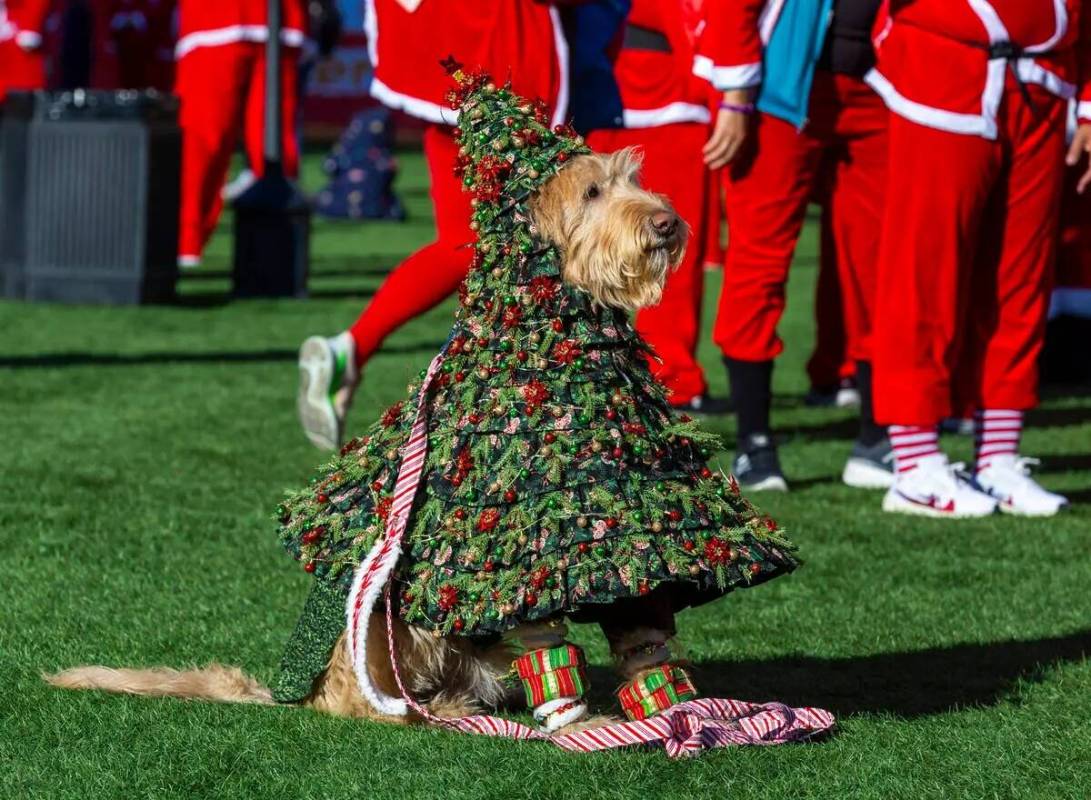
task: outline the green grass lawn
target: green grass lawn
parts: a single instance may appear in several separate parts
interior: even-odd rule
[[[1042,483],[1072,496],[1076,507],[1057,519],[936,522],[883,515],[878,494],[848,490],[838,479],[853,433],[852,412],[803,408],[815,267],[814,227],[809,226],[796,263],[782,332],[788,347],[776,371],[775,424],[783,437],[782,460],[796,491],[757,500],[787,526],[807,563],[793,575],[680,616],[680,627],[704,694],[825,706],[840,716],[840,730],[827,741],[786,747],[723,750],[689,762],[669,762],[660,751],[571,756],[552,748],[336,719],[292,708],[235,707],[57,691],[41,683],[38,673],[83,663],[183,666],[218,660],[270,680],[311,579],[279,549],[271,516],[283,490],[305,482],[322,457],[303,439],[294,416],[295,349],[305,336],[348,326],[392,264],[431,235],[421,157],[406,153],[399,187],[413,215],[407,225],[315,223],[312,300],[228,302],[229,237],[221,231],[202,270],[185,278],[175,307],[93,308],[0,303],[0,800],[31,798],[612,798],[1088,798],[1091,792],[1091,571],[1091,397],[1087,391],[1052,395],[1031,418],[1024,450],[1043,459]],[[350,427],[363,428],[382,405],[403,396],[406,379],[426,364],[445,337],[454,306],[448,302],[397,333],[368,367]],[[613,682],[596,630],[576,630],[591,647],[597,703],[606,705]],[[715,391],[726,390],[717,355],[706,340],[701,351]],[[968,440],[946,442],[958,457],[969,456]],[[707,309],[714,310],[718,279],[710,277]],[[311,157],[306,182],[312,190],[320,178]],[[730,423],[715,424],[731,441]]]

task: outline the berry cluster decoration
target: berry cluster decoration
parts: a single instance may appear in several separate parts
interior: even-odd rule
[[[777,526],[741,496],[734,479],[708,468],[707,459],[720,442],[685,415],[676,416],[646,366],[647,347],[622,311],[595,305],[587,294],[561,281],[559,251],[536,235],[528,205],[533,193],[570,160],[588,151],[582,139],[567,129],[550,130],[545,106],[525,100],[481,74],[449,64],[457,85],[449,99],[459,107],[459,171],[472,200],[476,245],[440,373],[423,394],[420,379],[364,435],[349,442],[308,488],[290,496],[280,508],[281,540],[309,573],[346,590],[353,570],[383,533],[404,444],[420,401],[428,406],[428,453],[392,595],[403,620],[445,634],[482,635],[504,632],[517,624],[649,592],[664,584],[678,587],[678,606],[696,604],[793,569],[792,547]]]

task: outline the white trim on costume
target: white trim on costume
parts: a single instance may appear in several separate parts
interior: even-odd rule
[[[370,95],[389,108],[403,111],[426,121],[440,124],[453,125],[457,123],[458,111],[427,101],[397,92],[380,80],[377,76],[373,76],[369,89]]]
[[[694,57],[693,73],[709,82],[719,91],[725,91],[752,87],[761,83],[763,76],[761,62],[730,66],[716,66],[710,57],[699,55]]]
[[[1076,105],[1076,115],[1079,120],[1091,121],[1091,101],[1079,101]]]
[[[1063,99],[1070,99],[1076,95],[1077,89],[1075,85],[1064,80],[1035,61],[1028,59],[1019,59],[1016,64],[1016,69],[1020,82],[1040,85],[1047,91]]]
[[[378,65],[378,20],[375,8],[375,0],[366,0],[364,12],[364,26],[370,63],[373,73]]]
[[[186,35],[177,42],[174,52],[176,59],[180,59],[197,48],[220,46],[242,42],[253,43],[263,43],[267,41],[268,31],[266,25],[230,25],[222,28],[198,31]],[[303,32],[293,28],[286,28],[281,31],[281,42],[288,47],[301,47],[305,39]]]
[[[763,45],[768,44],[784,6],[786,0],[767,0],[767,1],[759,17],[758,24],[760,39]]]
[[[625,129],[632,129],[653,127],[670,124],[691,122],[696,123],[708,123],[711,118],[710,110],[702,105],[678,101],[658,108],[648,109],[623,109],[623,124]]]
[[[568,67],[569,52],[567,42],[564,36],[562,25],[558,9],[554,6],[550,6],[549,12],[553,27],[554,42],[560,77],[552,121],[554,126],[567,121],[568,105],[569,100]]]
[[[944,110],[913,101],[900,94],[890,81],[879,72],[877,68],[872,68],[865,76],[864,80],[882,98],[889,109],[909,120],[928,127],[959,133],[985,136],[989,129],[988,122],[981,114],[969,114]],[[993,122],[993,136],[988,138],[995,138],[995,122]]]

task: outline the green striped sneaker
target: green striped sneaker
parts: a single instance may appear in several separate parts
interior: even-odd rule
[[[298,413],[305,435],[317,447],[327,450],[335,450],[340,447],[345,419],[358,379],[352,338],[346,332],[334,338],[314,336],[305,340],[299,350],[298,362],[300,378],[297,399]]]

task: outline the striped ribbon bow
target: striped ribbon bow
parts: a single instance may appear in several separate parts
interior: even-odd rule
[[[814,708],[790,708],[780,703],[756,704],[735,700],[711,698],[688,700],[647,719],[622,722],[567,734],[547,735],[522,723],[483,714],[454,719],[438,717],[410,696],[400,673],[395,644],[390,579],[402,551],[402,545],[412,505],[421,481],[427,447],[427,397],[429,388],[444,359],[444,350],[432,360],[420,389],[415,420],[401,454],[402,458],[394,491],[394,500],[384,534],[357,568],[346,607],[347,642],[361,694],[380,712],[394,716],[404,716],[411,709],[429,722],[466,733],[519,740],[542,740],[568,751],[587,752],[643,745],[661,745],[670,758],[688,757],[707,749],[741,745],[771,745],[803,740],[833,729],[836,720],[828,711]],[[366,658],[367,623],[381,592],[385,596],[388,652],[400,698],[388,697],[371,681]]]

